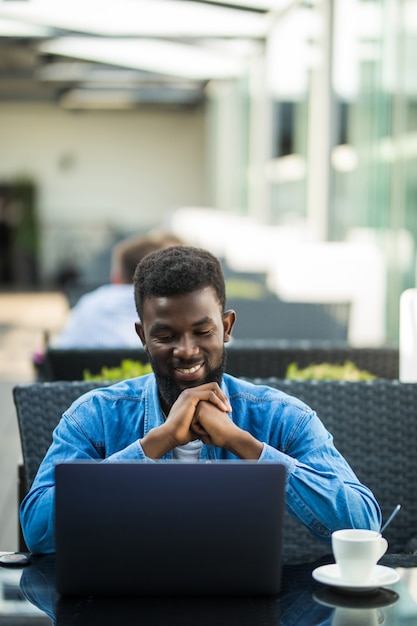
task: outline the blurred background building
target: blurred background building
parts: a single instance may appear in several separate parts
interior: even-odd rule
[[[70,299],[108,278],[110,244],[128,233],[163,225],[219,254],[232,272],[264,276],[266,288],[286,302],[351,302],[349,340],[359,346],[398,342],[400,293],[416,284],[417,192],[415,170],[417,151],[417,0],[240,0],[226,2],[161,0],[0,0],[0,278],[2,291],[66,289]]]

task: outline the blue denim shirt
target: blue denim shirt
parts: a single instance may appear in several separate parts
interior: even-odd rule
[[[379,507],[371,491],[359,481],[347,463],[334,446],[332,437],[313,410],[299,400],[279,390],[247,382],[224,374],[221,388],[228,395],[232,408],[231,419],[241,428],[247,431],[264,444],[259,462],[280,462],[286,467],[286,504],[289,512],[307,526],[315,537],[328,541],[332,531],[343,527],[380,528],[381,516]],[[64,414],[53,434],[53,441],[39,469],[31,490],[22,502],[20,516],[25,541],[31,552],[54,552],[54,467],[56,463],[76,459],[91,459],[109,463],[135,459],[147,462],[156,462],[145,455],[139,440],[164,421],[154,375],[150,374],[91,391],[75,401]],[[200,454],[200,461],[236,458],[231,452],[211,445],[203,445]],[[163,458],[172,459],[172,450]]]

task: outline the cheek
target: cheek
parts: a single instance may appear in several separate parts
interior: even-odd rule
[[[160,369],[165,369],[168,358],[168,354],[166,349],[160,347],[158,348],[148,346],[148,355],[151,362]]]
[[[211,365],[213,365],[217,367],[218,363],[222,360],[224,351],[224,344],[222,343],[215,347],[211,350],[208,356],[208,359]]]

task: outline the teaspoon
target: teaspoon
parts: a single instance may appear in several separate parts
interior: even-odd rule
[[[397,514],[401,508],[401,504],[397,504],[391,514],[381,528],[380,532],[382,535],[382,533],[391,522]]]

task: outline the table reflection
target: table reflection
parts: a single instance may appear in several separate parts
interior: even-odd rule
[[[396,592],[389,589],[381,588],[367,593],[351,594],[326,587],[324,587],[314,592],[313,596],[315,601],[334,610],[332,622],[332,626],[378,626],[384,624],[388,626],[386,618],[387,614],[386,609],[393,606],[399,599],[399,595]]]
[[[184,597],[139,598],[135,597],[97,597],[89,596],[84,598],[59,597],[55,589],[55,559],[53,555],[39,557],[33,557],[32,564],[23,570],[20,583],[21,590],[27,599],[46,613],[57,626],[85,625],[92,626],[104,626],[117,624],[121,626],[139,623],[144,626],[156,626],[169,624],[186,626],[197,623],[201,626],[220,624],[235,626],[272,626],[296,624],[302,626],[327,625],[332,623],[333,608],[321,605],[313,600],[313,592],[317,585],[310,575],[316,564],[284,566],[282,592],[278,597],[210,597],[206,598]]]
[[[389,589],[380,589],[364,594],[348,594],[322,585],[314,580],[311,574],[314,568],[325,563],[323,559],[314,563],[284,566],[282,590],[278,597],[213,597],[204,598],[186,597],[59,597],[55,589],[55,559],[53,555],[32,558],[32,564],[24,568],[20,580],[20,590],[31,603],[43,611],[56,626],[115,626],[124,626],[138,624],[142,626],[195,625],[204,626],[222,624],[230,626],[339,626],[359,624],[369,626],[390,622],[385,620],[386,610],[398,601],[399,595]]]

